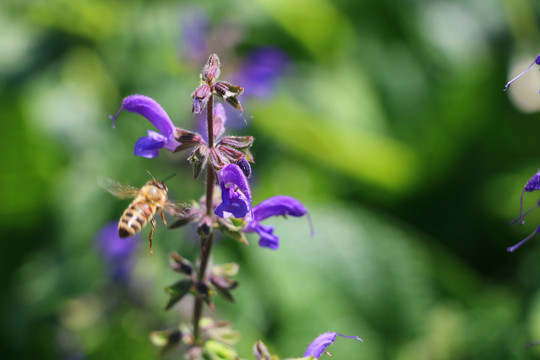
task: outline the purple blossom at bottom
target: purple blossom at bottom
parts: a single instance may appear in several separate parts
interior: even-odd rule
[[[260,224],[261,221],[273,216],[288,216],[300,217],[307,214],[307,210],[304,205],[294,198],[287,196],[275,196],[265,200],[253,208],[253,219],[249,221],[244,229],[245,232],[256,232],[260,235],[259,246],[266,247],[275,250],[279,248],[279,237],[273,234],[274,226],[268,226]]]
[[[122,105],[116,114],[110,117],[113,121],[113,127],[115,127],[115,122],[121,111],[124,110],[141,115],[151,122],[159,132],[148,130],[147,133],[148,136],[139,138],[135,144],[134,149],[134,155],[149,158],[153,158],[157,157],[161,148],[165,148],[173,152],[177,147],[181,145],[174,137],[175,127],[165,110],[152,98],[142,95],[132,95],[123,99]]]
[[[215,214],[223,218],[235,217],[236,218],[242,218],[251,213],[251,193],[247,179],[242,170],[237,164],[228,164],[218,173],[218,177],[221,190],[222,203],[215,208]]]
[[[344,335],[334,332],[327,332],[317,337],[308,347],[303,356],[306,357],[310,356],[315,357],[317,360],[330,344],[332,344],[335,340],[337,336],[348,338],[353,338],[359,340],[363,342],[363,340],[356,336],[348,336]]]
[[[113,282],[122,283],[128,283],[130,279],[131,274],[135,260],[136,251],[140,243],[140,238],[139,234],[128,238],[120,238],[118,235],[118,222],[110,222],[101,228],[95,237],[96,247],[107,269],[110,278]]]

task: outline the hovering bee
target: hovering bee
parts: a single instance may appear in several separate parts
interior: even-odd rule
[[[152,242],[156,224],[154,217],[158,213],[166,227],[167,225],[164,215],[164,210],[172,214],[182,211],[178,204],[168,200],[168,189],[163,181],[158,181],[148,172],[152,178],[141,189],[126,184],[122,184],[110,179],[106,179],[102,185],[108,191],[119,198],[135,198],[123,213],[118,224],[118,234],[120,238],[124,238],[132,236],[140,232],[145,225],[149,222],[153,225],[149,235],[149,241],[150,253],[153,253],[152,246]]]

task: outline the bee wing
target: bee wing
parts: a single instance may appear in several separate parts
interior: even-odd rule
[[[138,188],[128,184],[123,184],[108,178],[104,178],[99,180],[100,186],[112,194],[119,198],[129,198],[136,197],[139,193],[140,190]]]
[[[165,211],[172,215],[179,215],[187,213],[191,210],[192,206],[188,204],[167,200],[163,207]]]

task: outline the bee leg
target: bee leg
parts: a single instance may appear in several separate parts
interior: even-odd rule
[[[152,227],[149,236],[149,240],[150,254],[153,254],[152,244],[153,236],[155,231],[156,223],[155,219],[151,219],[151,222],[150,220]]]
[[[164,212],[162,210],[161,214],[161,218],[165,226],[167,226],[167,223],[164,216]]]

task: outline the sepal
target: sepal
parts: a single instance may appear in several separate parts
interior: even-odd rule
[[[249,244],[244,234],[244,228],[247,222],[241,219],[230,217],[226,219],[224,218],[218,217],[217,222],[220,230],[223,234],[228,236],[241,243],[246,245],[250,245]]]
[[[206,241],[209,237],[210,233],[212,232],[213,226],[213,222],[211,218],[205,215],[199,223],[197,229],[197,234],[201,239],[201,241]]]
[[[212,306],[212,304],[211,299],[214,293],[211,289],[204,281],[199,281],[201,282],[198,282],[195,288],[196,292],[198,293],[208,306]]]
[[[201,135],[197,133],[182,129],[178,128],[174,131],[174,138],[182,144],[176,148],[173,152],[177,152],[185,150],[201,145],[205,144],[205,142]]]
[[[236,109],[242,111],[244,111],[237,97],[242,94],[244,90],[242,87],[223,81],[218,81],[213,87],[213,92]]]
[[[206,106],[211,95],[211,87],[207,84],[204,83],[198,87],[191,95],[193,100],[192,103],[192,113],[199,114],[203,111]]]
[[[227,321],[215,321],[209,318],[203,318],[199,323],[202,330],[208,338],[228,345],[233,345],[237,343],[240,338],[240,333],[236,330],[232,330],[232,323]]]
[[[228,136],[223,138],[217,143],[219,144],[226,145],[232,147],[236,149],[243,149],[248,148],[252,146],[254,141],[254,137],[252,136]]]
[[[253,352],[256,360],[279,360],[279,358],[275,355],[271,355],[268,350],[265,344],[260,340],[254,344],[253,348]]]
[[[205,145],[201,145],[189,156],[188,160],[193,167],[194,175],[194,180],[198,177],[206,165],[207,160],[209,151],[208,147]]]
[[[226,264],[214,265],[211,271],[215,274],[219,276],[231,277],[237,275],[239,271],[239,265],[236,263],[224,263]]]
[[[176,329],[167,329],[169,330],[155,331],[151,332],[149,336],[152,343],[156,346],[161,348],[161,354],[164,354],[179,344],[182,338],[182,334],[180,330]]]
[[[213,266],[211,271],[209,275],[209,280],[216,290],[217,293],[225,299],[231,302],[236,302],[230,290],[234,290],[238,285],[238,282],[229,277],[237,275],[239,268],[238,264],[234,263],[229,263],[225,264],[217,265]]]
[[[165,290],[170,296],[169,300],[164,310],[168,310],[172,307],[178,302],[187,294],[192,290],[193,286],[193,281],[190,279],[183,279],[170,286],[166,287]]]
[[[176,252],[172,252],[170,255],[170,268],[174,271],[190,276],[194,273],[194,268],[191,262],[181,256]]]
[[[220,66],[221,66],[219,58],[216,54],[211,54],[201,73],[201,80],[211,85],[219,78],[220,74]]]

